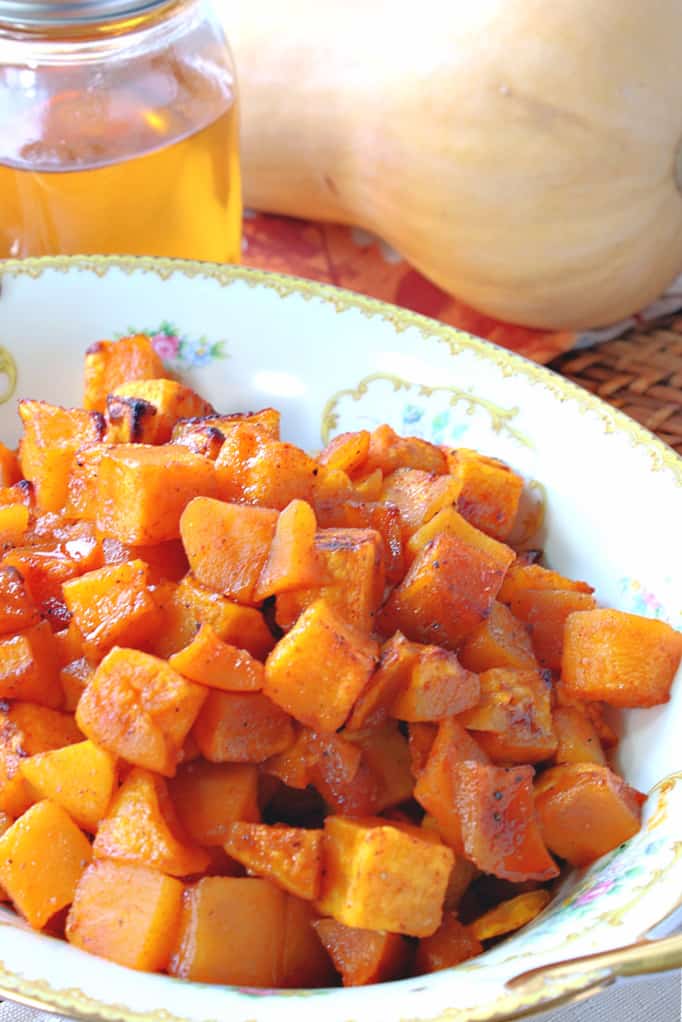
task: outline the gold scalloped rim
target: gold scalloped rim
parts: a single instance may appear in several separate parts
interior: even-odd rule
[[[549,370],[503,348],[421,315],[354,292],[288,275],[234,266],[153,257],[101,256],[55,256],[21,260],[6,260],[0,263],[0,298],[3,278],[25,276],[36,280],[49,270],[62,273],[85,271],[102,278],[112,269],[130,275],[138,272],[151,273],[166,281],[178,272],[189,279],[199,277],[211,279],[223,288],[240,282],[250,287],[262,287],[274,291],[282,298],[296,295],[306,300],[318,299],[332,305],[337,313],[354,309],[369,318],[379,317],[400,333],[413,327],[426,339],[434,339],[445,344],[453,355],[465,350],[497,366],[504,376],[519,374],[548,390],[561,401],[570,401],[599,417],[606,433],[618,432],[626,434],[633,445],[647,448],[654,470],[665,468],[682,484],[682,459],[673,450],[636,422],[583,389]],[[10,971],[0,961],[0,996],[49,1013],[70,1015],[86,1022],[188,1022],[185,1018],[161,1009],[138,1013],[125,1005],[100,1002],[75,988],[56,990],[45,980],[30,980]],[[430,1022],[502,1022],[527,1016],[576,1001],[604,987],[608,980],[582,976],[570,978],[544,992],[518,994],[507,992],[485,1007],[469,1009],[450,1008]],[[427,1020],[407,1019],[403,1022],[423,1022]]]

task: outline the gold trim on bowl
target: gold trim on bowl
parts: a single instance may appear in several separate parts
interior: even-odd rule
[[[0,263],[0,301],[3,279],[24,276],[37,280],[46,272],[90,272],[101,278],[113,269],[128,275],[138,272],[153,274],[166,281],[176,273],[190,279],[200,277],[214,280],[221,288],[241,283],[249,287],[264,287],[284,298],[295,295],[307,301],[318,300],[332,306],[336,313],[354,310],[369,318],[379,317],[399,332],[414,329],[423,337],[445,344],[453,355],[465,351],[498,367],[504,376],[519,374],[553,394],[561,402],[569,401],[599,418],[605,433],[625,433],[633,446],[646,448],[653,470],[667,469],[682,485],[682,458],[642,426],[583,389],[546,368],[488,342],[417,313],[329,285],[281,274],[241,267],[152,257],[82,256],[57,256],[19,260],[6,260]],[[69,1015],[87,1022],[187,1022],[165,1010],[137,1012],[123,1005],[102,1002],[77,989],[54,990],[46,980],[31,980],[10,971],[0,961],[0,996],[50,1013]],[[574,1002],[606,987],[613,977],[591,973],[577,975],[569,971],[549,984],[507,991],[489,1005],[472,1009],[450,1008],[430,1022],[504,1022]],[[453,390],[454,400],[473,400],[493,415],[501,412],[500,426],[514,433],[508,425],[516,410],[497,409],[482,400]],[[10,397],[16,377],[11,356],[0,363],[0,373],[6,374],[8,394],[0,393],[0,402]],[[356,398],[355,390],[334,395],[325,409],[324,428],[331,431],[336,402],[344,393]],[[514,438],[525,444],[527,439],[519,435]],[[295,996],[297,991],[284,992],[283,996]]]

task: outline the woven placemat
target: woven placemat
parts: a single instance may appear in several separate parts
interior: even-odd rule
[[[667,320],[650,324],[644,329],[634,330],[620,338],[585,349],[566,353],[550,364],[552,368],[624,412],[655,433],[682,455],[682,316],[678,315]]]

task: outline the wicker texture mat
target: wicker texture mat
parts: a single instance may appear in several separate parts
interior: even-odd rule
[[[682,455],[682,317],[678,315],[663,323],[659,322],[643,332],[633,332],[625,336],[587,349],[566,353],[551,363],[551,367],[621,410],[655,433]]]

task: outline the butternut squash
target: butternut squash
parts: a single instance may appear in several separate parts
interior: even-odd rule
[[[498,0],[480,5],[425,0],[418,19],[397,16],[388,2],[321,5],[315,0],[300,0],[284,5],[268,0],[245,5],[219,0],[239,69],[243,122],[242,146],[246,202],[252,207],[281,214],[356,224],[382,235],[430,279],[487,314],[536,327],[581,329],[620,320],[654,300],[682,268],[682,161],[680,157],[682,90],[676,43],[682,33],[682,8],[670,0],[625,6],[618,0],[602,2],[597,19],[592,0],[556,5],[539,0]]]

